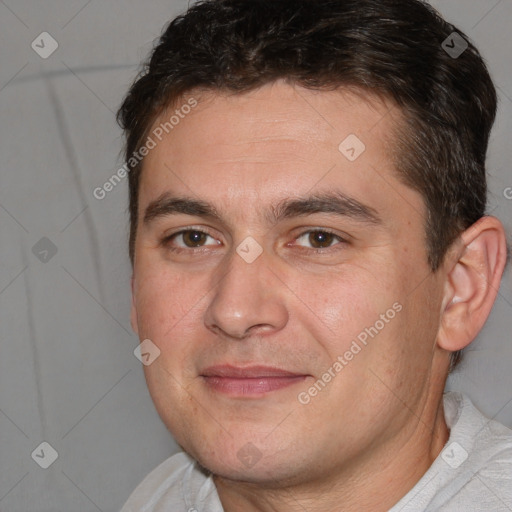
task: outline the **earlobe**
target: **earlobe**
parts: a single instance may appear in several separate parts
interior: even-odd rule
[[[506,239],[503,226],[497,218],[488,216],[482,218],[460,235],[461,248],[455,252],[456,256],[455,261],[447,261],[448,266],[441,315],[441,324],[437,341],[438,346],[448,351],[455,351],[463,349],[475,339],[488,317],[497,295],[507,257]]]

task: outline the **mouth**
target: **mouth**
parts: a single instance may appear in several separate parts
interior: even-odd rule
[[[234,397],[259,397],[267,393],[280,390],[304,381],[308,375],[295,373],[282,369],[264,366],[238,367],[227,365],[220,365],[207,368],[200,375],[209,389],[221,393]]]

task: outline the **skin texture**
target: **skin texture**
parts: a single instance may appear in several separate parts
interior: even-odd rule
[[[504,231],[498,220],[488,216],[464,233],[451,249],[440,269],[434,275],[428,267],[424,231],[425,208],[421,196],[397,180],[391,155],[394,125],[400,122],[400,111],[387,102],[346,91],[316,92],[279,82],[245,94],[197,93],[198,106],[175,126],[146,157],[141,182],[133,280],[132,325],[141,340],[150,339],[162,352],[152,364],[144,367],[148,387],[160,416],[183,449],[212,471],[225,511],[275,511],[387,510],[410,490],[437,457],[448,438],[441,402],[451,351],[465,347],[476,336],[492,307],[505,261]],[[211,388],[201,375],[206,368],[217,364],[270,366],[306,376],[288,387],[256,395],[234,397]],[[381,220],[377,223],[331,213],[316,213],[272,221],[266,213],[271,205],[287,199],[336,190],[372,208]],[[221,219],[185,214],[164,215],[144,223],[145,208],[164,194],[206,201],[215,207]],[[345,354],[360,333],[374,324],[395,304],[402,306],[349,362],[332,377],[334,363]],[[356,134],[367,148],[354,162],[347,159],[337,147],[349,134]],[[249,264],[235,250],[250,235],[264,251]],[[191,240],[178,235],[162,243],[162,239],[185,229],[207,231],[199,247],[186,247]],[[297,396],[307,391],[331,368],[331,380],[304,405]],[[336,236],[322,250],[308,234],[313,229],[332,231]],[[242,456],[249,450],[254,456],[250,463]],[[154,126],[169,116],[165,112]]]

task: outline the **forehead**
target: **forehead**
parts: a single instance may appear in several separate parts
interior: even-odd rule
[[[396,123],[400,116],[397,108],[390,102],[356,89],[352,90],[342,88],[332,91],[307,89],[279,81],[242,94],[226,93],[220,91],[190,92],[159,116],[152,127],[152,131],[157,130],[172,118],[173,127],[168,125],[162,137],[172,144],[170,135],[192,136],[187,142],[186,152],[190,147],[199,145],[218,158],[223,158],[229,151],[228,157],[236,156],[237,152],[244,158],[248,149],[240,145],[246,143],[260,143],[262,157],[274,146],[294,148],[300,153],[320,144],[319,150],[337,151],[341,136],[348,132],[355,133],[368,139],[391,134],[392,119]],[[178,159],[181,153],[178,141],[173,150],[173,158]],[[379,131],[374,129],[384,117],[388,118]],[[187,104],[198,101],[198,106],[193,109],[188,109]],[[185,106],[188,113],[179,117],[174,115],[185,110]],[[253,147],[253,154],[258,153],[258,147]]]
[[[337,188],[348,195],[378,204],[382,178],[396,181],[393,186],[401,186],[394,176],[395,170],[391,155],[394,127],[401,118],[397,108],[383,100],[346,90],[314,91],[278,82],[244,94],[224,94],[219,92],[191,93],[161,115],[150,130],[156,145],[145,158],[141,182],[140,205],[170,191],[189,195],[198,195],[215,203],[228,205],[235,198],[253,202],[270,201],[275,202],[287,197]],[[197,101],[197,106],[191,109],[180,107]],[[155,137],[153,133],[160,133],[161,140]],[[174,116],[172,126],[168,121]]]

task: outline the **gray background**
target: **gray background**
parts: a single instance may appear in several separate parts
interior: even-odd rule
[[[0,0],[0,370],[0,511],[5,512],[117,511],[137,484],[150,470],[178,449],[154,409],[143,379],[142,365],[132,353],[138,342],[129,325],[130,269],[126,251],[127,231],[127,189],[124,181],[99,202],[91,193],[120,167],[121,134],[113,116],[142,59],[147,54],[165,22],[186,8],[187,2],[181,0],[144,2],[132,0],[52,0],[48,1]],[[512,233],[512,202],[503,193],[511,184],[512,85],[511,58],[512,0],[439,0],[432,3],[473,39],[487,60],[499,91],[501,108],[489,151],[490,194],[488,211],[499,217]],[[483,412],[512,427],[512,343],[512,276],[509,268],[492,315],[478,339],[469,347],[463,367],[450,378],[449,388],[466,392]],[[30,46],[41,32],[48,31],[60,46],[48,59],[42,59]],[[47,469],[40,468],[30,454],[45,440],[58,452],[58,459]],[[47,241],[39,242],[39,252],[31,249],[45,236],[58,251],[53,255]]]

